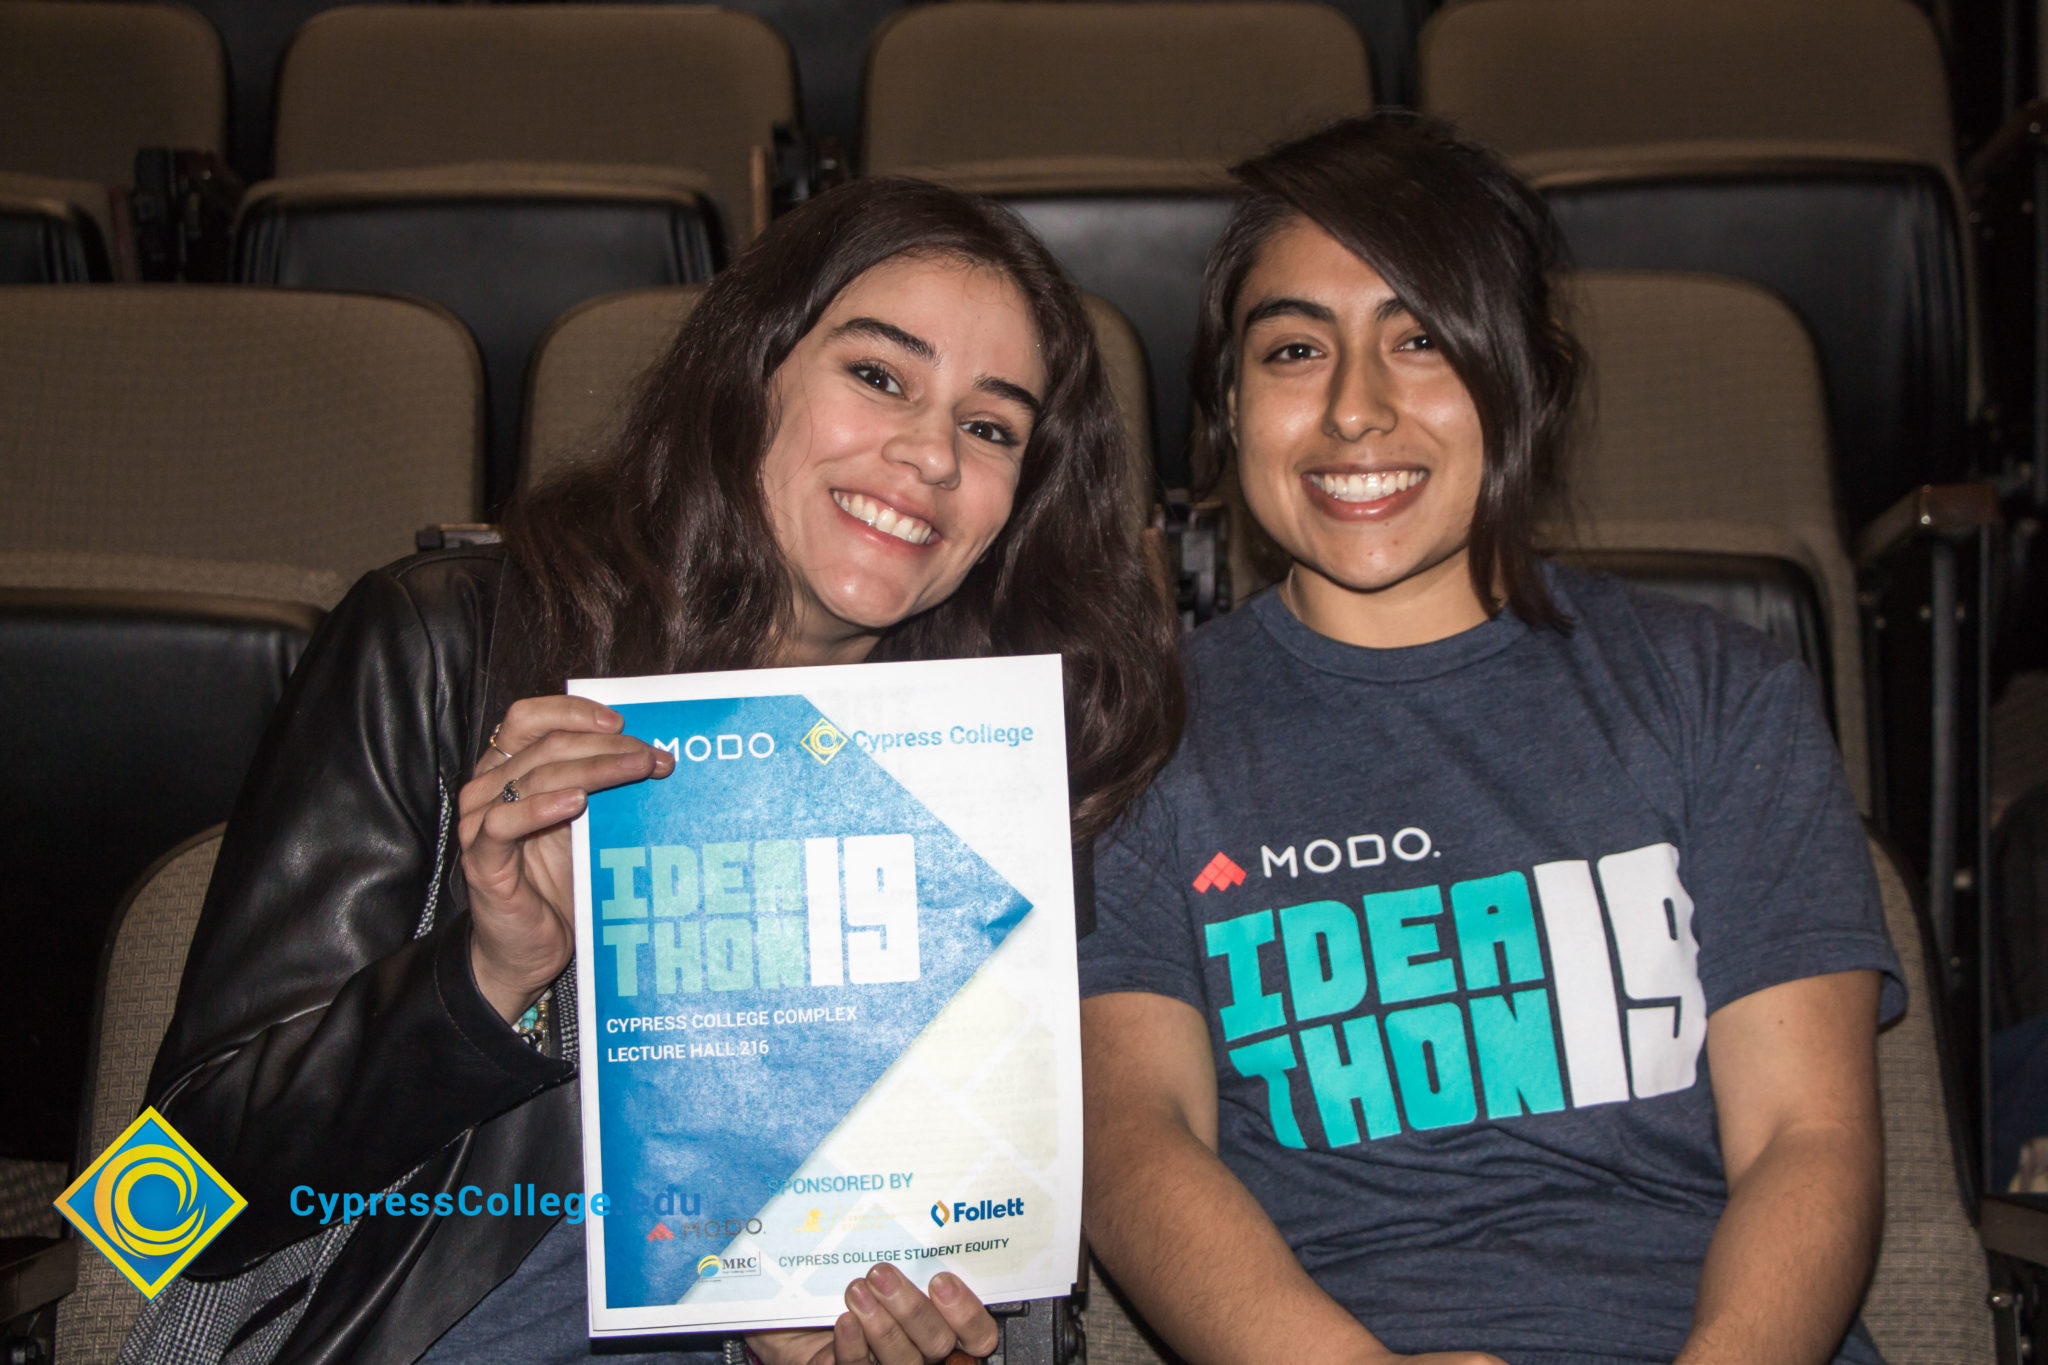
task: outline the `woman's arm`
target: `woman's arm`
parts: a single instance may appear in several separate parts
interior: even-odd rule
[[[1217,1156],[1217,1092],[1208,1030],[1196,1010],[1178,1000],[1144,992],[1097,995],[1082,1002],[1086,1158],[1085,1221],[1094,1250],[1155,1328],[1190,1362],[1374,1363],[1413,1359],[1437,1365],[1499,1365],[1490,1357],[1470,1352],[1402,1358],[1389,1350],[1309,1277],[1263,1208]],[[1232,1228],[1231,1256],[1214,1255],[1216,1227]]]
[[[460,580],[493,571],[480,561],[456,560],[366,576],[329,619],[295,672],[236,805],[185,970],[178,1007],[147,1089],[151,1101],[250,1202],[192,1268],[199,1274],[228,1273],[314,1230],[289,1210],[290,1189],[371,1192],[388,1185],[475,1124],[570,1076],[572,1067],[526,1046],[478,992],[470,972],[470,920],[442,877],[455,841],[451,808],[476,720],[487,594]]]
[[[1712,1238],[1700,1279],[1693,1327],[1678,1365],[1730,1362],[1819,1365],[1831,1359],[1856,1310],[1877,1253],[1882,1206],[1882,1136],[1876,1083],[1875,1034],[1879,981],[1875,971],[1846,971],[1782,983],[1734,1000],[1709,1017],[1706,1047],[1730,1197]]]

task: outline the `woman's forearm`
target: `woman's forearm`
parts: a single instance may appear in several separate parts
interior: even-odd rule
[[[1718,1223],[1701,1273],[1693,1327],[1677,1365],[1778,1365],[1822,1365],[1831,1359],[1855,1312],[1877,1252],[1882,1206],[1882,1153],[1874,1134],[1852,1128],[1793,1129],[1774,1139],[1744,1173]]]
[[[1285,1359],[1294,1362],[1369,1362],[1389,1355],[1375,1337],[1311,1280],[1262,1207],[1219,1158],[1188,1129],[1163,1117],[1131,1116],[1091,1126],[1086,1182],[1086,1226],[1094,1251],[1148,1320],[1193,1365]],[[1230,1228],[1229,1256],[1217,1256],[1217,1228]]]

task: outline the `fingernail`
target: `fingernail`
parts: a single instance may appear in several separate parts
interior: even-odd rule
[[[846,1292],[846,1298],[850,1306],[858,1312],[871,1312],[877,1307],[877,1300],[865,1280],[855,1279],[849,1283]]]
[[[962,1287],[958,1280],[949,1273],[943,1272],[933,1278],[930,1286],[933,1297],[952,1303],[960,1297]]]
[[[617,729],[623,729],[623,718],[622,714],[607,707],[601,707],[598,719],[608,728]]]
[[[873,1281],[877,1288],[883,1292],[892,1292],[906,1282],[901,1274],[892,1264],[882,1263],[875,1266],[869,1273],[868,1278]]]
[[[581,791],[572,791],[568,793],[564,804],[569,809],[575,811],[581,811],[587,803],[587,795]]]

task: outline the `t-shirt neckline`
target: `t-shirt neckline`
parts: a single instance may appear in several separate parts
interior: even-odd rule
[[[1412,682],[1439,677],[1495,655],[1526,636],[1530,627],[1504,607],[1486,622],[1446,638],[1421,645],[1392,648],[1374,648],[1352,645],[1324,636],[1301,623],[1273,589],[1259,594],[1247,606],[1259,623],[1288,652],[1310,666],[1337,675],[1373,682]]]

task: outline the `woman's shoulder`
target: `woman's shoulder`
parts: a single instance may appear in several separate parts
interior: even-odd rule
[[[1570,637],[1581,645],[1608,651],[1631,645],[1645,651],[1667,669],[1686,674],[1731,671],[1745,675],[1767,673],[1797,657],[1772,636],[1716,606],[1679,595],[1676,591],[1626,580],[1609,573],[1552,562],[1545,566],[1552,592],[1573,624]]]

